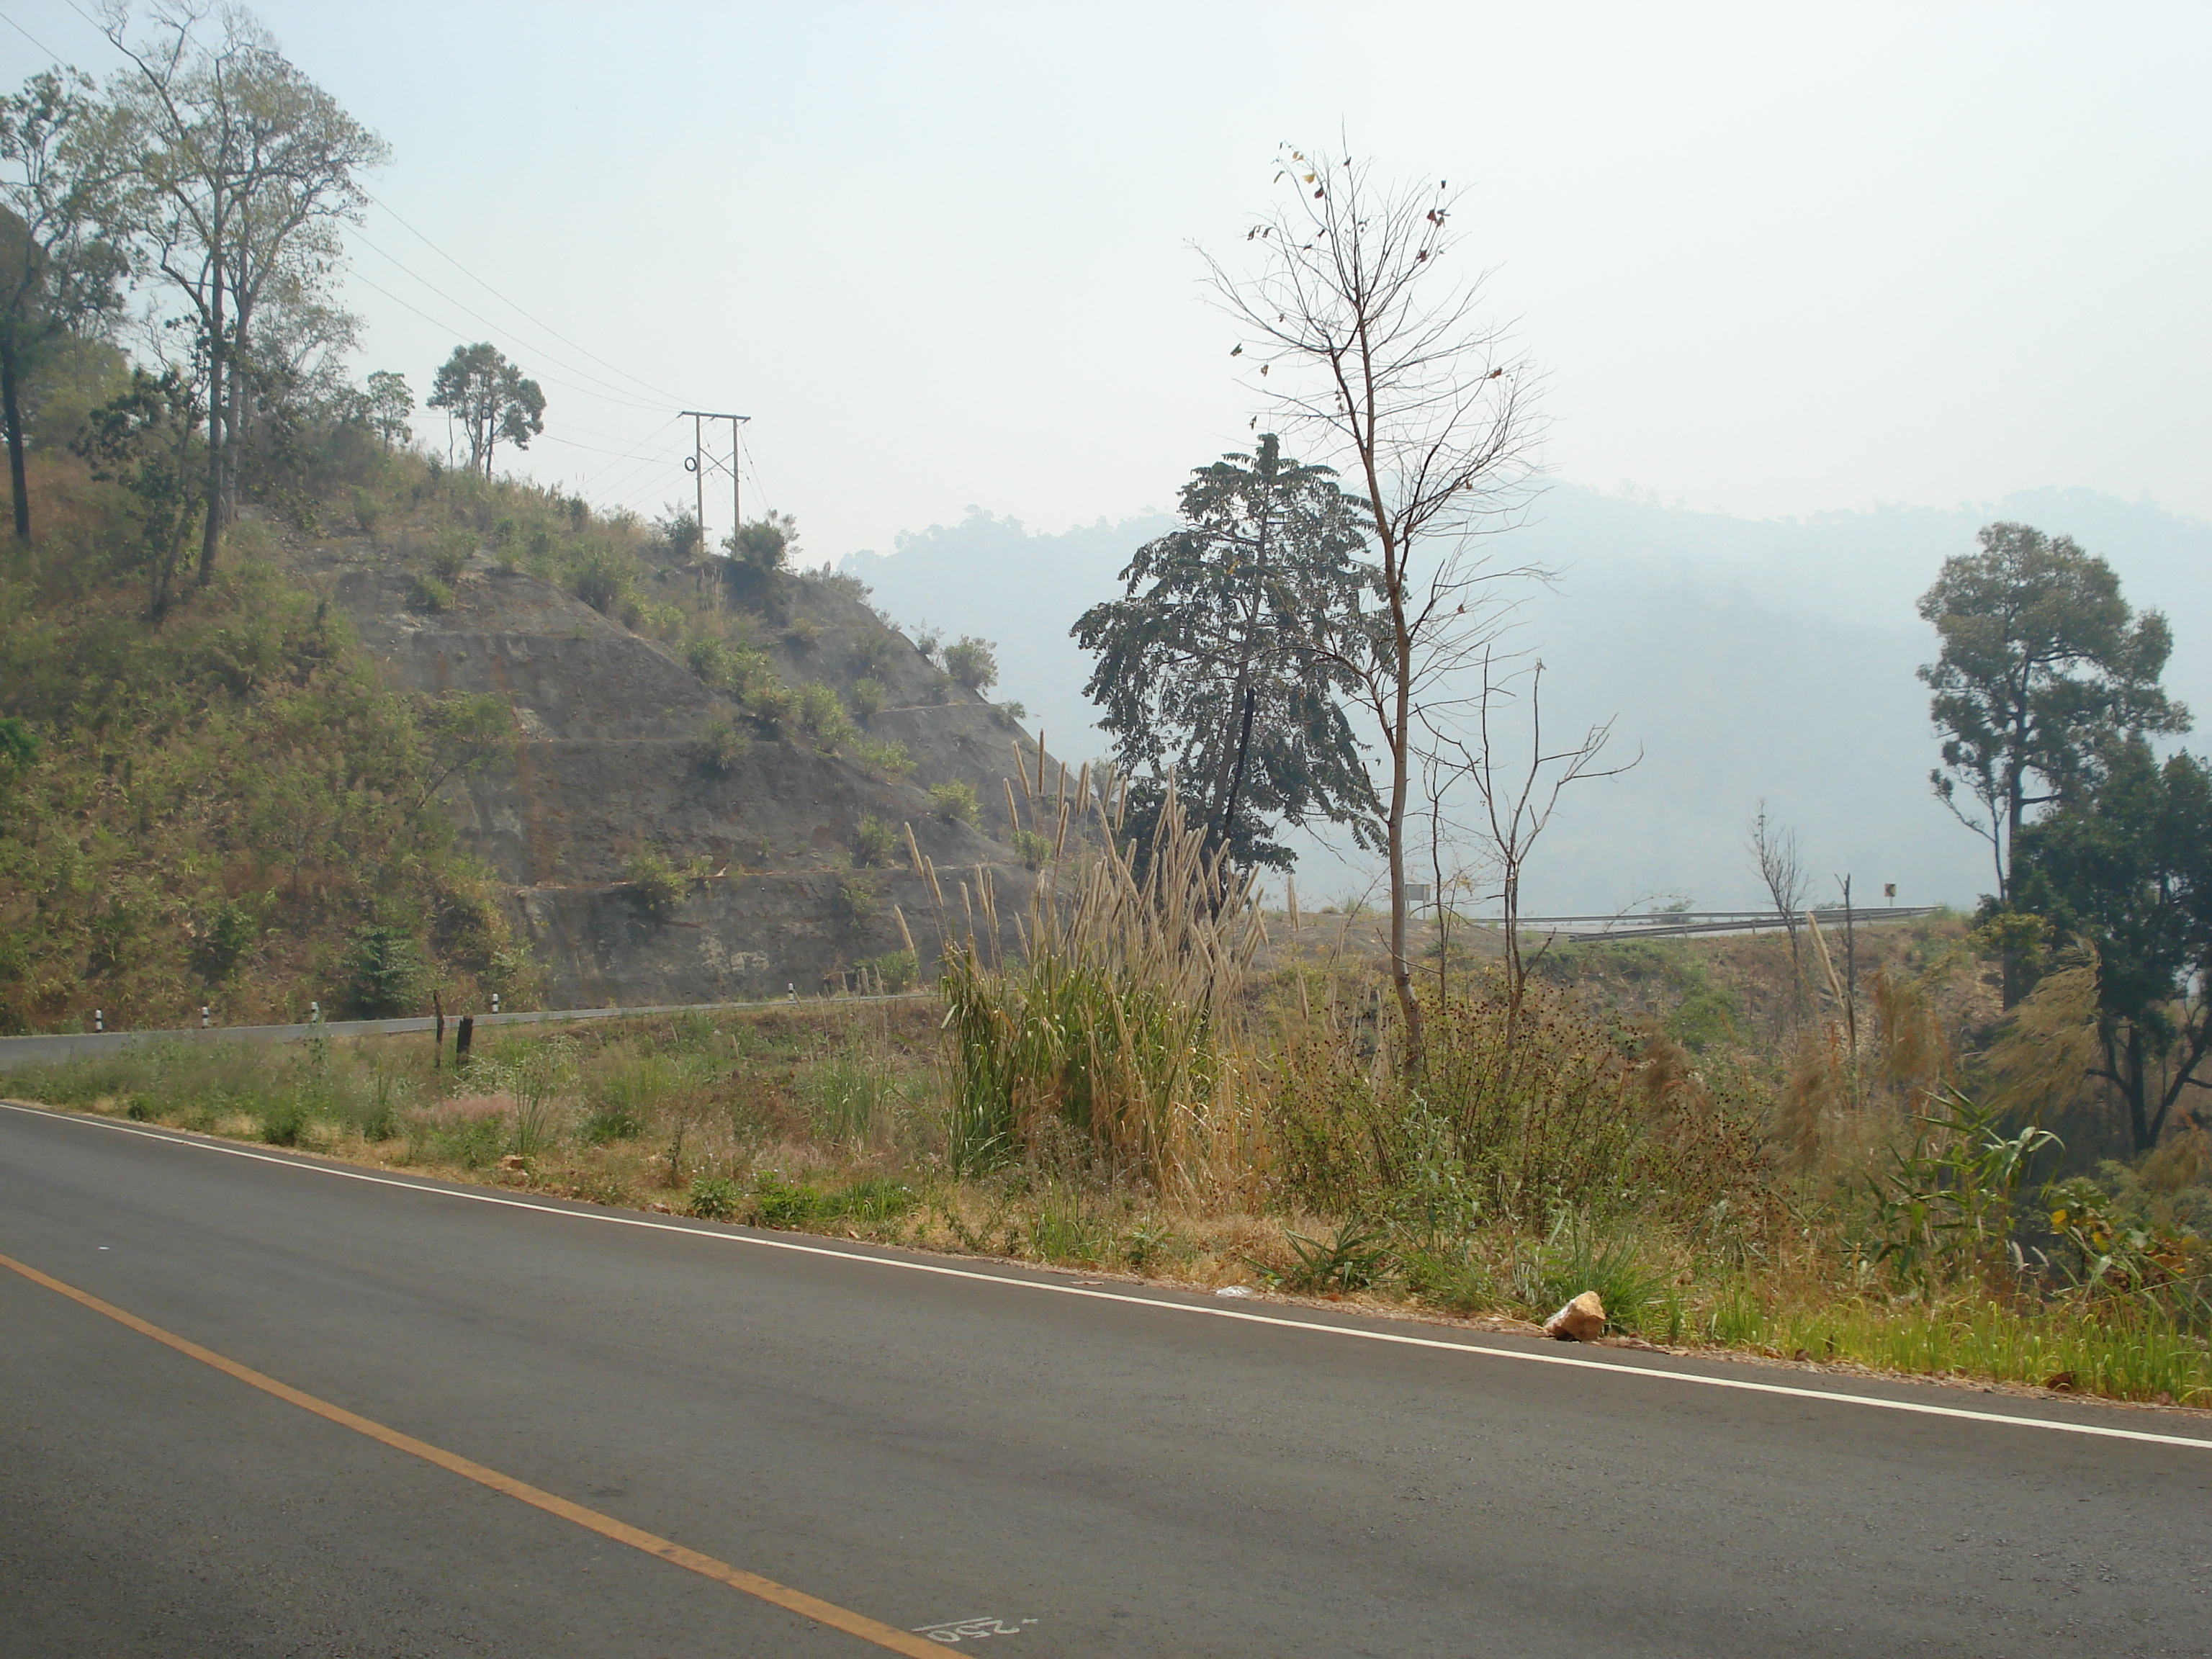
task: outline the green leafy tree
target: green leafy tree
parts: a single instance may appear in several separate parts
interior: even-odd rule
[[[2060,806],[2095,787],[2100,757],[2119,752],[2127,735],[2187,731],[2188,711],[2167,697],[2159,684],[2172,641],[2162,614],[2130,610],[2112,567],[2066,537],[2051,537],[2027,525],[1999,522],[1979,532],[1980,551],[1950,558],[1917,608],[1940,635],[1941,655],[1918,675],[1932,689],[1931,715],[1942,737],[1942,765],[1929,775],[1936,794],[1961,822],[1990,844],[1999,903],[2011,896],[2013,848],[2036,808]]]
[[[376,1018],[404,1014],[416,1006],[425,975],[425,963],[412,936],[404,928],[380,924],[359,928],[353,935],[344,999],[349,1012],[360,1018]]]
[[[662,516],[654,521],[653,527],[666,546],[672,559],[679,562],[688,562],[696,556],[702,544],[702,533],[700,523],[693,509],[672,505],[665,508]]]
[[[952,679],[970,691],[981,692],[997,684],[999,675],[993,643],[972,635],[964,635],[956,643],[944,648],[945,671]]]
[[[199,486],[197,436],[204,414],[189,382],[173,368],[158,378],[135,368],[126,393],[92,410],[72,447],[89,462],[94,479],[121,483],[131,500],[127,511],[138,532],[134,554],[147,584],[149,615],[157,620],[167,613],[176,597],[179,574],[207,504]]]
[[[2151,1151],[2186,1089],[2210,1087],[2197,1075],[2212,1045],[2212,1001],[2208,1001],[2208,975],[2212,975],[2212,776],[2199,758],[2180,752],[2160,764],[2143,737],[2124,738],[2103,757],[2095,785],[2044,818],[2023,826],[2014,849],[2014,911],[2040,916],[2057,936],[2083,939],[2095,949],[2098,1036],[2101,1064],[2094,1073],[2118,1091],[2136,1152]]]
[[[795,516],[789,514],[771,514],[744,524],[722,544],[732,559],[732,573],[766,575],[784,568],[798,551],[799,541]]]
[[[368,420],[388,454],[397,445],[409,441],[413,434],[409,418],[416,405],[413,393],[404,374],[394,371],[382,370],[370,373],[366,382],[366,410]]]
[[[1086,686],[1123,766],[1147,777],[1131,796],[1140,837],[1163,803],[1170,776],[1184,813],[1241,865],[1289,867],[1292,855],[1273,839],[1278,825],[1322,819],[1350,825],[1363,846],[1377,846],[1375,798],[1339,696],[1352,682],[1334,641],[1359,630],[1359,599],[1372,574],[1361,562],[1363,505],[1340,489],[1331,469],[1286,459],[1271,433],[1252,455],[1233,454],[1195,472],[1182,493],[1182,527],[1140,548],[1122,574],[1126,596],[1086,611],[1072,632],[1098,660]]]
[[[526,450],[532,437],[543,432],[546,401],[542,389],[488,342],[457,348],[436,373],[427,406],[447,410],[461,425],[469,441],[471,469],[489,478],[496,445],[501,439]]]
[[[366,200],[356,175],[389,159],[388,147],[285,58],[269,33],[240,8],[214,14],[184,6],[164,9],[150,38],[131,41],[127,10],[110,8],[103,31],[126,62],[112,85],[107,153],[125,159],[117,222],[136,251],[135,260],[167,286],[191,332],[191,355],[205,415],[206,499],[199,563],[203,583],[213,572],[224,526],[235,516],[241,444],[265,386],[258,359],[264,307],[320,307],[341,258],[338,226],[358,219]]]
[[[88,79],[72,70],[49,70],[29,77],[19,93],[0,99],[0,413],[4,413],[16,536],[25,539],[31,534],[22,403],[24,379],[62,338],[100,326],[119,304],[118,280],[125,274],[126,260],[100,229],[113,216],[115,181],[112,164],[95,139],[102,125]]]
[[[514,757],[517,742],[514,709],[505,698],[489,694],[475,696],[449,691],[437,697],[419,699],[416,717],[425,745],[423,782],[416,805],[422,807],[450,778],[469,775]]]

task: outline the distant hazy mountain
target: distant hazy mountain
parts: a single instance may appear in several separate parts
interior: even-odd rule
[[[1557,569],[1555,585],[1531,591],[1512,637],[1546,662],[1546,725],[1558,730],[1613,715],[1617,745],[1644,758],[1632,772],[1571,794],[1528,871],[1529,903],[1547,911],[1601,911],[1679,895],[1705,908],[1749,904],[1759,898],[1743,848],[1747,822],[1763,796],[1773,817],[1798,829],[1813,872],[1854,874],[1856,897],[1896,882],[1899,902],[1969,904],[1990,884],[1984,848],[1934,801],[1925,780],[1936,752],[1915,668],[1933,657],[1934,636],[1912,608],[1948,555],[1972,550],[1976,529],[2002,518],[2070,535],[2116,566],[2130,602],[2165,610],[2178,635],[2168,687],[2212,720],[2212,526],[2087,491],[2041,490],[1951,509],[1891,507],[1799,520],[1750,521],[1562,484],[1545,495],[1531,524],[1495,544],[1500,559]],[[1004,696],[1021,700],[1055,752],[1079,758],[1103,749],[1080,693],[1090,664],[1066,635],[1081,610],[1113,592],[1131,550],[1170,526],[1165,514],[1044,534],[974,508],[962,523],[900,536],[892,554],[858,553],[843,561],[896,620],[997,641]],[[1318,846],[1300,862],[1300,889],[1315,896],[1358,889],[1370,866]]]

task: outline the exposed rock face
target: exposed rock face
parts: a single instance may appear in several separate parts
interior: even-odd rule
[[[1604,1333],[1606,1316],[1601,1300],[1595,1291],[1586,1291],[1574,1297],[1544,1323],[1544,1334],[1557,1340],[1584,1342],[1595,1340]]]
[[[545,999],[551,1006],[624,1006],[818,994],[858,962],[904,948],[894,905],[899,907],[925,969],[939,951],[936,901],[910,870],[902,843],[886,869],[849,869],[859,820],[872,814],[897,832],[905,824],[937,868],[947,907],[959,924],[990,882],[1008,945],[1034,880],[1012,855],[1006,790],[1018,763],[1034,783],[1037,744],[985,700],[951,684],[855,597],[810,580],[788,582],[779,625],[800,623],[763,646],[787,684],[824,682],[845,696],[864,676],[884,686],[887,703],[864,735],[902,743],[915,769],[896,782],[800,744],[755,736],[720,769],[703,761],[698,738],[717,720],[746,732],[751,722],[729,698],[703,684],[672,651],[614,623],[552,584],[477,560],[456,584],[453,605],[434,616],[411,608],[407,575],[392,561],[340,545],[307,559],[393,684],[428,693],[497,694],[514,710],[516,761],[447,784],[443,793],[461,839],[507,882],[516,918],[548,970]],[[629,859],[648,849],[685,866],[703,856],[716,872],[671,913],[653,915],[623,879]],[[942,821],[927,792],[949,781],[971,787],[981,811],[974,825]],[[1048,762],[1046,794],[1057,797],[1059,771]]]

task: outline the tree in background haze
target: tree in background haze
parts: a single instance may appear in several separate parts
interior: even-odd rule
[[[471,469],[489,478],[495,446],[501,438],[523,449],[544,428],[544,395],[536,381],[525,378],[519,368],[488,342],[457,348],[435,375],[428,407],[448,410],[461,424],[469,440]]]
[[[389,159],[388,148],[283,57],[269,34],[243,9],[227,9],[214,20],[186,5],[164,10],[151,38],[135,44],[127,39],[128,11],[112,4],[103,30],[129,64],[112,83],[111,153],[128,159],[118,225],[179,301],[206,417],[205,503],[198,573],[204,582],[214,570],[223,528],[235,514],[241,441],[253,416],[259,381],[255,349],[264,304],[316,305],[341,255],[337,227],[358,219],[365,199],[356,174]]]
[[[21,388],[25,376],[63,337],[99,328],[119,304],[118,283],[127,262],[101,230],[114,215],[112,165],[95,139],[102,123],[89,80],[74,70],[49,70],[30,76],[20,92],[0,100],[0,396],[13,489],[15,534],[21,539],[31,534]]]
[[[1340,453],[1364,496],[1376,557],[1376,608],[1358,643],[1339,656],[1358,688],[1353,697],[1380,739],[1384,776],[1377,790],[1390,888],[1389,951],[1409,1072],[1425,1063],[1407,939],[1407,826],[1425,734],[1443,719],[1449,682],[1468,670],[1503,625],[1498,583],[1516,575],[1472,551],[1480,532],[1504,526],[1526,494],[1536,431],[1528,373],[1499,331],[1479,320],[1480,274],[1455,277],[1457,199],[1442,181],[1389,185],[1374,180],[1366,164],[1282,151],[1275,179],[1289,198],[1247,232],[1261,260],[1251,276],[1237,276],[1210,260],[1218,295],[1246,335],[1260,368],[1289,418],[1317,433]]]
[[[1799,836],[1796,830],[1771,821],[1764,799],[1760,801],[1751,826],[1750,849],[1760,879],[1785,927],[1790,945],[1796,990],[1802,989],[1802,967],[1798,929],[1811,881],[1804,868]]]
[[[1357,689],[1335,649],[1322,645],[1359,624],[1358,595],[1373,576],[1362,562],[1364,505],[1340,490],[1332,470],[1284,459],[1276,434],[1265,434],[1254,455],[1233,454],[1194,472],[1181,494],[1182,528],[1141,546],[1121,574],[1126,595],[1085,611],[1071,632],[1097,659],[1085,690],[1127,771],[1150,775],[1131,795],[1140,840],[1171,779],[1188,820],[1205,827],[1209,853],[1225,848],[1238,866],[1289,868],[1293,856],[1272,838],[1279,824],[1319,818],[1349,825],[1361,847],[1376,847],[1375,796],[1339,696]]]
[[[2212,1047],[2212,1006],[2206,977],[2212,973],[2212,779],[2203,762],[2184,752],[2160,764],[2142,735],[2123,738],[2102,757],[2094,786],[2022,830],[2014,846],[2014,904],[2045,921],[2058,937],[2082,939],[2095,950],[2097,1037],[2102,1065],[2092,1073],[2113,1085],[2124,1102],[2134,1151],[2150,1152],[2185,1089],[2207,1087],[2197,1073]]]
[[[1943,736],[1942,766],[1929,774],[1936,794],[1963,823],[1990,843],[2000,905],[2011,896],[2013,848],[2033,808],[2063,805],[2093,787],[2101,758],[2118,752],[2125,736],[2187,731],[2188,711],[2167,697],[2159,683],[2172,643],[2166,619],[2157,611],[2130,612],[2112,568],[2063,535],[2053,538],[2026,525],[1999,522],[1979,532],[1980,552],[1951,557],[1917,606],[1921,616],[1936,628],[1942,647],[1937,661],[1918,671],[1933,692],[1930,714]]]
[[[414,395],[404,376],[396,371],[371,372],[366,381],[366,405],[368,422],[388,454],[397,444],[406,443],[413,436],[409,419],[415,407]]]

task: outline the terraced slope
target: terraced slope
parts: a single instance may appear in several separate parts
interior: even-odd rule
[[[1009,918],[1026,896],[1030,878],[1012,855],[1007,795],[1024,735],[1006,714],[951,681],[856,597],[817,580],[788,580],[763,623],[762,646],[788,684],[818,680],[846,696],[865,674],[885,686],[887,706],[868,723],[867,737],[899,740],[915,764],[896,781],[802,744],[757,734],[718,766],[703,756],[701,734],[717,720],[749,732],[753,725],[730,698],[702,684],[669,648],[625,629],[550,582],[476,558],[454,585],[454,603],[436,615],[418,609],[404,570],[350,539],[304,553],[305,573],[325,589],[395,684],[413,690],[497,694],[514,710],[514,761],[445,787],[459,834],[507,882],[519,921],[546,966],[550,1006],[590,1006],[817,994],[860,963],[903,948],[896,905],[925,963],[936,953],[935,904],[899,852],[890,869],[853,870],[855,830],[866,815],[912,832],[958,910],[957,886],[987,870]],[[631,857],[648,850],[684,866],[703,858],[713,872],[671,912],[655,913],[624,877]],[[933,811],[928,788],[951,781],[969,784],[981,807],[975,824],[946,822]],[[696,578],[672,568],[651,579],[671,588]]]

